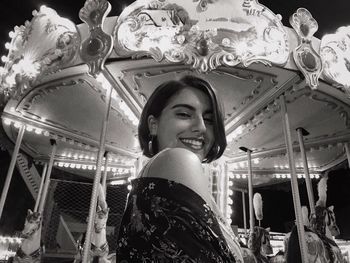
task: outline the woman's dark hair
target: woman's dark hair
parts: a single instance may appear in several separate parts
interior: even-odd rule
[[[148,144],[151,138],[148,123],[148,118],[151,114],[156,118],[158,118],[163,110],[167,105],[170,99],[177,94],[183,89],[187,87],[191,87],[199,89],[209,96],[213,108],[214,124],[213,123],[215,141],[212,147],[203,161],[208,163],[219,158],[223,153],[227,145],[224,126],[224,118],[222,105],[218,100],[216,91],[209,83],[202,79],[194,76],[187,75],[178,80],[172,80],[164,83],[157,87],[153,93],[152,93],[144,107],[142,112],[140,122],[138,128],[138,134],[140,145],[144,155],[151,158],[153,154],[149,150]],[[153,152],[155,153],[159,152],[157,140],[153,140],[152,144]]]

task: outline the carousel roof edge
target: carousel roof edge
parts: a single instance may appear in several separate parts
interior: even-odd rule
[[[92,67],[102,67],[106,59],[134,59],[150,57],[159,62],[187,64],[194,69],[204,73],[222,66],[233,67],[240,64],[246,67],[253,63],[262,63],[266,65],[301,71],[310,87],[317,88],[319,78],[333,85],[347,88],[350,84],[348,80],[350,75],[348,68],[347,52],[350,41],[346,36],[350,28],[344,28],[330,37],[324,37],[321,41],[313,36],[318,27],[317,23],[306,9],[300,8],[290,17],[293,29],[282,25],[280,16],[274,14],[267,8],[255,1],[250,1],[249,7],[244,0],[228,3],[231,8],[228,12],[227,1],[208,3],[206,7],[200,6],[195,2],[167,0],[169,1],[136,1],[125,9],[120,16],[104,17],[98,21],[99,25],[91,25],[92,18],[88,16],[101,7],[97,6],[84,7],[85,23],[76,25],[67,19],[61,17],[52,9],[45,7],[33,13],[33,19],[12,32],[9,53],[5,59],[5,65],[1,72],[1,92],[10,97],[16,97],[27,89],[37,85],[44,79],[53,79],[49,75],[54,75],[64,69],[85,63]],[[338,46],[345,41],[344,48]],[[231,5],[237,5],[233,11]],[[212,12],[215,4],[216,11]]]

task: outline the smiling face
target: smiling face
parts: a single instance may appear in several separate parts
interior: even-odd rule
[[[157,138],[159,149],[160,151],[166,148],[184,148],[189,150],[196,154],[201,161],[205,158],[213,145],[214,139],[213,122],[213,111],[209,97],[202,91],[198,89],[190,87],[186,87],[171,97],[168,103],[161,113],[158,119],[151,114],[148,119],[149,128],[151,135],[155,135]]]

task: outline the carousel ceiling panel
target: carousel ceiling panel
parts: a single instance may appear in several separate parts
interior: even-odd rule
[[[74,134],[87,139],[99,140],[102,124],[103,117],[105,113],[105,97],[106,92],[96,80],[84,74],[78,76],[70,77],[56,81],[47,83],[34,89],[23,98],[16,107],[16,111],[22,112],[21,118],[44,120],[45,124],[56,129]],[[113,100],[109,119],[107,137],[107,143],[125,150],[133,152],[137,150],[135,142],[135,127],[123,115],[117,105],[116,101]],[[119,140],[122,133],[124,140]]]
[[[310,148],[306,153],[308,164],[309,169],[313,171],[322,171],[324,167],[326,167],[331,164],[340,159],[341,161],[344,154],[343,146],[341,143],[334,146],[328,147]],[[252,166],[253,171],[259,173],[266,173],[279,172],[290,173],[290,168],[288,162],[288,158],[285,153],[278,154],[278,155],[260,158],[253,159]],[[245,161],[241,161],[229,164],[229,170],[233,172],[242,173],[248,173],[247,162]],[[294,149],[294,156],[295,164],[297,169],[302,171],[303,169],[302,157],[298,148]]]
[[[327,148],[331,138],[341,136],[339,142],[344,141],[343,135],[348,133],[348,127],[349,123],[348,118],[349,107],[341,102],[322,93],[305,88],[301,90],[295,91],[291,90],[286,96],[287,100],[287,108],[290,124],[292,131],[292,141],[296,143],[298,141],[295,129],[301,127],[307,130],[311,134],[305,137],[305,142],[320,145],[325,144]],[[244,128],[241,134],[232,140],[229,146],[229,150],[227,154],[235,155],[240,154],[239,147],[243,146],[256,151],[263,151],[282,148],[285,144],[283,132],[282,119],[278,104],[278,100],[274,102],[275,107],[271,107],[272,110],[266,110],[256,114],[254,117],[244,124]],[[335,139],[331,144],[338,143]]]
[[[106,64],[106,66],[113,76],[120,76],[121,91],[125,93],[125,96],[130,97],[130,101],[134,101],[140,109],[157,86],[166,81],[173,79],[177,79],[186,74],[196,75],[207,80],[218,90],[219,95],[223,101],[225,112],[225,119],[226,123],[243,119],[248,108],[250,114],[254,106],[261,107],[270,100],[276,90],[276,86],[281,86],[296,75],[294,72],[277,68],[267,67],[259,65],[255,65],[248,68],[226,68],[222,67],[203,75],[185,65],[171,64],[159,64],[152,60],[146,59],[135,61],[120,61]]]

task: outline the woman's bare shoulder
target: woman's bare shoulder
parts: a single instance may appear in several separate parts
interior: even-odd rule
[[[151,177],[157,177],[166,179],[180,183],[194,190],[197,194],[201,195],[203,199],[207,201],[208,199],[207,195],[208,191],[208,183],[203,173],[202,165],[197,155],[190,151],[186,149],[180,148],[170,148],[163,151],[159,154],[153,159],[148,172],[146,176]]]
[[[176,176],[180,173],[193,173],[202,172],[202,168],[201,163],[198,157],[192,152],[186,149],[180,148],[170,148],[164,150],[155,157],[151,164],[149,172],[154,176],[153,174],[161,173],[165,172],[168,176],[172,177],[172,175]]]

